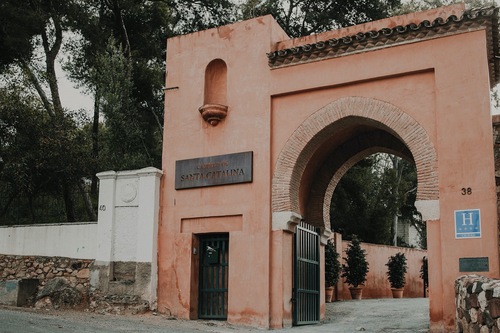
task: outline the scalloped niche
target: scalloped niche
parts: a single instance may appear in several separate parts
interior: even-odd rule
[[[204,104],[198,109],[204,120],[212,126],[216,126],[222,120],[226,117],[228,109],[227,102],[227,65],[222,59],[215,59],[208,64],[205,71],[204,100]]]

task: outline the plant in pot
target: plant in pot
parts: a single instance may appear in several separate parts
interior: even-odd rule
[[[387,274],[388,278],[394,298],[402,298],[403,294],[403,290],[405,283],[405,277],[407,270],[407,260],[404,253],[399,252],[394,255],[389,257],[389,261],[385,264],[388,268]]]
[[[420,270],[420,277],[423,281],[424,289],[424,297],[427,297],[427,290],[429,285],[428,274],[428,260],[426,256],[424,258],[423,256],[423,261]]]
[[[346,257],[343,258],[345,262],[342,266],[342,276],[347,284],[350,285],[349,290],[350,290],[352,299],[362,299],[362,289],[366,280],[366,276],[369,270],[369,265],[366,259],[366,251],[361,248],[359,239],[354,234],[350,243],[345,251]]]
[[[331,302],[333,297],[334,287],[338,281],[340,275],[341,269],[341,265],[339,259],[339,255],[335,249],[334,244],[332,239],[329,239],[325,247],[325,296],[326,302]]]

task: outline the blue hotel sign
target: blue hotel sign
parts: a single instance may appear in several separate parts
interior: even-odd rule
[[[470,209],[468,210],[455,210],[455,238],[459,239],[468,238],[481,238],[481,232],[480,209]]]

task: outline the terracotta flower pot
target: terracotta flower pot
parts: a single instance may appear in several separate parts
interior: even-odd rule
[[[334,288],[332,287],[326,287],[325,290],[325,301],[328,303],[332,302],[334,292]]]
[[[359,286],[357,287],[350,287],[349,289],[351,294],[351,298],[354,300],[358,300],[362,299],[362,293],[363,287]]]
[[[404,288],[391,288],[392,294],[394,299],[395,298],[403,298],[403,294]]]

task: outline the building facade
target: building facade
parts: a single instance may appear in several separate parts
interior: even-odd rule
[[[392,153],[415,163],[418,175],[417,207],[427,222],[430,278],[430,315],[432,332],[444,332],[454,328],[455,306],[454,280],[461,275],[472,272],[494,277],[499,273],[496,199],[489,89],[498,82],[498,13],[496,9],[466,12],[463,5],[455,5],[290,40],[270,15],[167,40],[167,64],[163,164],[158,242],[158,311],[182,318],[227,318],[228,322],[265,328],[280,328],[292,325],[294,304],[293,286],[294,264],[293,242],[296,226],[302,219],[319,229],[324,242],[329,233],[329,206],[336,185],[346,171],[361,159],[377,152]],[[324,296],[321,292],[320,312],[324,314]]]

